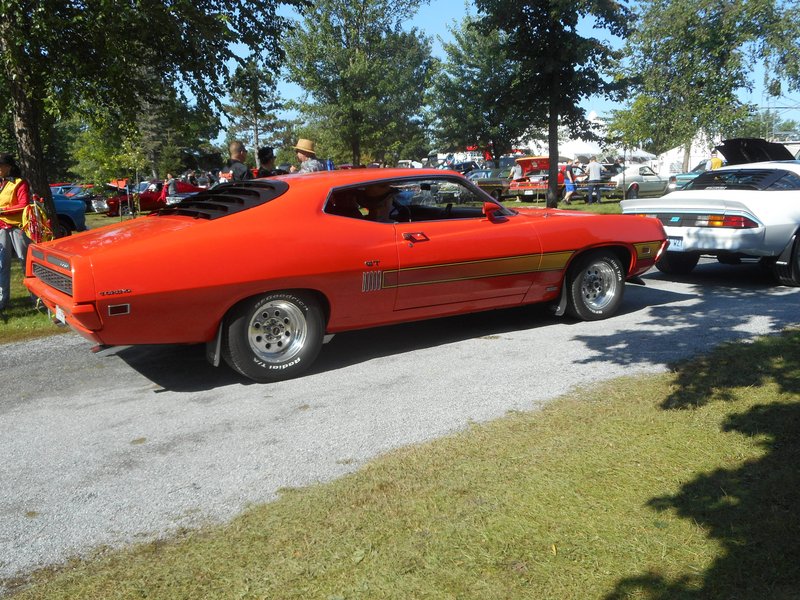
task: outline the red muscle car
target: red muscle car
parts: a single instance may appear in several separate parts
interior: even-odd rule
[[[178,202],[184,197],[201,191],[205,189],[180,180],[176,180],[177,195],[168,197],[163,196],[163,182],[159,181],[147,182],[142,183],[138,192],[138,207],[137,206],[137,197],[133,194],[121,193],[105,200],[106,210],[95,208],[98,212],[107,212],[108,216],[117,216],[121,213],[128,214],[133,211],[146,212],[157,210]]]
[[[277,177],[222,185],[147,216],[30,247],[25,284],[56,316],[90,340],[102,345],[174,343],[206,343],[210,361],[217,366],[221,359],[244,376],[263,383],[297,376],[311,365],[328,336],[342,331],[540,302],[553,303],[557,313],[591,321],[614,315],[622,302],[625,283],[651,268],[664,247],[665,233],[657,219],[532,208],[516,211],[504,207],[458,173],[438,170],[358,169]]]
[[[523,176],[510,182],[506,195],[515,197],[519,200],[523,197],[532,197],[537,199],[546,196],[548,187],[550,159],[545,156],[528,156],[515,159],[522,168]],[[559,192],[559,197],[563,196],[565,176],[564,174],[566,165],[559,165],[557,185]],[[579,185],[588,177],[580,166],[573,166],[573,172]]]

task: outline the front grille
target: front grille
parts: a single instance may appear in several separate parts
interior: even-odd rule
[[[33,272],[36,277],[46,284],[58,290],[67,295],[72,296],[73,288],[71,277],[62,274],[48,268],[38,263],[34,263],[33,268]]]

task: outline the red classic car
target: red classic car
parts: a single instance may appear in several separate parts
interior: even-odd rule
[[[245,376],[264,383],[296,376],[312,364],[327,336],[342,331],[546,301],[576,319],[595,320],[613,316],[622,302],[625,283],[651,268],[664,247],[665,233],[657,219],[533,208],[517,211],[504,207],[458,173],[431,169],[356,169],[279,177],[220,185],[153,214],[29,248],[25,284],[56,316],[90,340],[102,345],[174,343],[206,343],[211,363],[223,361]]]
[[[522,168],[523,176],[510,182],[506,195],[515,197],[519,200],[523,197],[539,198],[545,196],[548,188],[550,159],[545,156],[527,156],[515,159]],[[559,197],[563,195],[564,187],[564,172],[566,165],[559,165],[558,178]],[[580,166],[574,166],[573,168],[576,179],[579,183],[586,179],[587,175]]]
[[[177,195],[164,198],[162,195],[163,181],[143,182],[139,184],[138,193],[138,212],[151,212],[180,201],[187,196],[204,190],[205,188],[195,186],[180,180],[176,180]],[[100,212],[107,212],[108,216],[118,216],[121,211],[124,215],[135,211],[137,199],[134,194],[128,194],[123,190],[117,195],[101,201],[105,206],[95,203],[95,211]]]

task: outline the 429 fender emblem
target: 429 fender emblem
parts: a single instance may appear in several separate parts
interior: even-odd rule
[[[111,296],[116,295],[127,294],[131,293],[131,289],[119,289],[115,290],[103,291],[99,292],[100,297],[101,296]]]

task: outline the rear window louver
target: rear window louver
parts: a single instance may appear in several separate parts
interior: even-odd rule
[[[282,181],[258,180],[222,184],[184,199],[179,203],[159,210],[157,215],[178,215],[211,220],[240,212],[266,203],[280,196],[288,190],[288,184]]]
[[[717,170],[707,171],[701,174],[688,184],[684,189],[709,189],[713,190],[728,189],[751,190],[763,190],[768,188],[779,179],[786,175],[786,171],[774,169],[740,169],[721,171]]]

